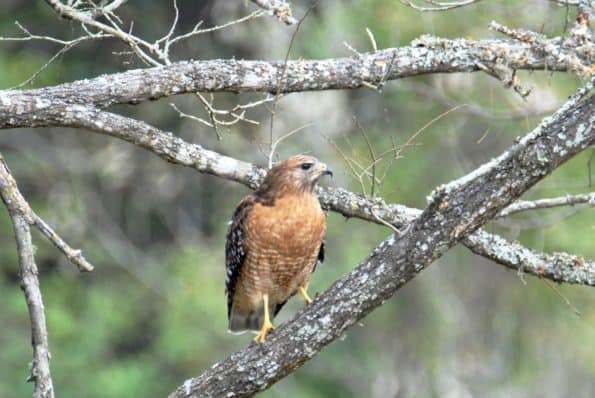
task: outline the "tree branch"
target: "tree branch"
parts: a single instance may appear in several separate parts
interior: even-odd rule
[[[581,284],[595,286],[595,262],[586,260],[581,256],[558,252],[551,254],[538,253],[531,250],[518,243],[508,241],[497,235],[489,233],[483,230],[479,230],[464,240],[463,244],[474,253],[490,259],[498,258],[497,263],[516,270],[520,273],[525,273],[559,282]]]
[[[18,187],[7,166],[1,153],[0,154],[0,193],[7,207],[10,205],[9,211],[17,212],[28,224],[36,227],[57,249],[61,251],[72,264],[78,267],[81,272],[90,272],[95,268],[85,259],[80,250],[74,249],[69,245],[42,219],[33,211],[18,189]]]
[[[293,25],[298,23],[298,20],[292,16],[292,11],[289,3],[285,1],[279,0],[250,0],[255,4],[261,8],[265,10],[269,11],[281,22],[287,25]]]
[[[468,6],[480,1],[478,0],[469,0],[451,1],[447,2],[432,0],[422,0],[430,6],[421,6],[417,5],[410,0],[401,0],[401,4],[402,3],[418,11],[423,12],[436,12],[445,11],[457,8]]]
[[[568,195],[562,197],[548,198],[531,201],[518,201],[509,206],[498,214],[498,217],[505,217],[515,213],[537,209],[542,209],[565,206],[573,206],[585,204],[592,207],[595,207],[595,193],[586,193],[588,194]]]
[[[594,143],[595,101],[591,82],[586,89],[582,89],[556,113],[497,158],[459,179],[436,189],[428,206],[398,241],[394,235],[378,246],[371,255],[349,274],[336,282],[310,305],[298,313],[293,320],[280,326],[263,345],[254,343],[217,364],[198,377],[188,380],[171,394],[169,398],[223,396],[232,397],[250,396],[267,388],[305,363],[362,318],[389,298],[402,286],[458,242],[468,236],[564,162]],[[559,137],[559,131],[566,131],[563,138]]]
[[[34,258],[34,250],[31,238],[29,223],[16,202],[12,201],[10,187],[4,184],[4,181],[0,177],[0,195],[8,211],[14,229],[20,266],[20,285],[24,293],[30,316],[32,337],[33,355],[28,381],[33,381],[35,385],[33,398],[54,398],[54,393],[49,364],[50,356],[46,323],[43,301],[37,276],[38,271]],[[9,173],[4,162],[0,162],[0,170],[2,174]]]
[[[178,62],[167,66],[133,70],[39,89],[25,90],[0,90],[0,128],[23,127],[17,116],[54,102],[75,103],[103,108],[114,104],[137,103],[178,94],[198,92],[254,92],[283,93],[335,89],[351,89],[380,84],[390,80],[423,74],[438,73],[470,72],[483,70],[487,64],[501,64],[513,69],[564,71],[575,71],[589,66],[595,62],[595,49],[591,43],[578,55],[574,52],[578,45],[569,38],[546,39],[546,43],[551,50],[545,55],[541,49],[528,43],[514,40],[493,40],[471,41],[463,39],[449,40],[425,36],[413,42],[411,46],[381,50],[362,54],[355,57],[321,60],[271,61],[218,60]],[[577,58],[582,61],[577,65]]]
[[[197,144],[187,142],[169,132],[164,132],[146,123],[90,107],[55,103],[26,116],[40,126],[55,126],[82,127],[103,135],[113,136],[149,150],[169,162],[193,168],[200,172],[213,175],[241,183],[253,189],[257,188],[266,171],[266,169],[208,150]],[[595,287],[595,262],[587,262],[579,256],[562,253],[553,256],[534,252],[518,244],[510,243],[498,236],[483,231],[462,241],[472,251],[497,263],[541,277],[545,277],[561,282],[591,285]],[[386,203],[380,198],[371,198],[339,188],[318,189],[318,194],[322,205],[347,217],[355,217],[380,224],[384,224],[380,219],[400,229],[421,215],[421,211],[400,205]]]

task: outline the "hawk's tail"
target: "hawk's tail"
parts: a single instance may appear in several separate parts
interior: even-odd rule
[[[248,313],[232,305],[229,315],[229,319],[228,328],[231,333],[240,334],[248,331],[259,332],[264,321],[264,308],[261,306],[257,309],[250,310]],[[272,318],[274,318],[286,302],[279,303],[275,305],[272,311]]]
[[[264,312],[263,308],[256,309],[248,312],[241,311],[234,306],[230,310],[228,328],[230,332],[239,334],[248,331],[253,331],[258,332],[263,324],[264,318]]]

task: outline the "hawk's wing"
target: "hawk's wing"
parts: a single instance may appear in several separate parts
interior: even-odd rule
[[[317,259],[317,263],[323,263],[325,258],[325,240],[323,239],[321,243]]]
[[[323,263],[325,258],[325,242],[324,238],[321,242],[318,254],[316,264],[315,262],[314,266],[312,270],[312,273],[314,273],[318,265],[319,264]]]
[[[232,218],[226,240],[225,254],[226,258],[226,290],[228,309],[228,319],[230,315],[234,293],[246,256],[247,251],[245,243],[245,233],[244,229],[247,218],[255,203],[255,198],[252,196],[247,196],[237,206]]]

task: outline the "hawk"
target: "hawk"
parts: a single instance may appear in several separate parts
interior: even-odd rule
[[[269,171],[260,187],[252,194],[240,201],[235,210],[226,239],[226,289],[228,312],[228,327],[231,332],[240,333],[248,330],[258,332],[254,340],[263,344],[268,332],[273,329],[272,320],[291,296],[298,292],[309,305],[312,301],[307,292],[307,287],[316,265],[324,260],[324,241],[326,230],[326,219],[314,190],[315,185],[322,175],[332,175],[332,171],[323,163],[311,156],[297,155],[275,165]]]

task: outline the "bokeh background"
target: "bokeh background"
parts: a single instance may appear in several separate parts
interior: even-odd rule
[[[0,148],[31,206],[97,267],[95,273],[81,274],[39,234],[34,235],[48,322],[54,384],[58,397],[160,397],[251,341],[250,335],[234,336],[227,333],[224,288],[224,245],[227,222],[236,203],[250,191],[241,185],[170,164],[133,145],[83,130],[48,128],[5,130],[0,133]],[[264,397],[528,397],[595,397],[595,288],[557,285],[529,276],[525,277],[456,247],[398,292],[394,297],[303,367],[260,395]],[[374,192],[387,200],[421,208],[432,188],[466,173],[495,156],[561,104],[582,82],[568,73],[519,72],[522,82],[534,88],[526,102],[485,74],[433,75],[388,82],[381,92],[369,89],[290,94],[278,102],[273,132],[275,137],[308,125],[279,146],[279,157],[306,152],[325,160],[337,173],[327,184],[370,194],[370,183],[353,178],[347,158],[366,166],[371,160],[363,131],[377,154],[385,152],[422,130],[397,160],[388,154],[378,166],[378,175],[386,175]],[[422,34],[480,39],[499,36],[486,28],[491,20],[552,35],[562,35],[576,12],[550,1],[490,1],[443,13],[419,13],[393,0],[321,1],[303,23],[291,49],[291,58],[328,58],[353,55],[344,43],[361,52],[373,49],[365,28],[371,29],[379,48],[405,45]],[[258,126],[242,122],[222,129],[222,141],[211,128],[179,117],[169,104],[207,119],[195,96],[184,95],[133,106],[116,106],[113,111],[139,118],[206,147],[237,158],[265,165],[270,131],[270,113],[265,106],[247,111],[247,116],[260,122]],[[29,321],[24,298],[19,288],[16,249],[8,214],[2,206],[0,214],[0,397],[29,397],[33,387],[25,382],[31,357]],[[595,216],[593,208],[575,207],[532,212],[494,222],[486,228],[542,252],[565,251],[595,259]],[[225,58],[283,60],[294,30],[268,16],[189,40],[173,50],[175,60]],[[332,213],[328,215],[327,261],[316,270],[310,290],[319,293],[358,264],[390,231],[386,228]],[[144,66],[130,56],[114,54],[126,50],[118,41],[107,39],[78,46],[55,61],[27,87],[40,87]],[[79,25],[56,17],[44,1],[3,0],[0,5],[0,36],[18,36],[17,20],[32,32],[67,39],[80,35]],[[61,48],[41,41],[0,43],[0,89],[18,86]],[[188,31],[200,19],[209,27],[244,16],[256,8],[249,1],[177,1],[181,12],[178,32]],[[118,13],[139,35],[152,41],[166,33],[173,19],[172,3],[129,0]],[[525,199],[589,192],[588,165],[593,149],[577,156],[529,192]],[[215,103],[220,109],[262,98],[254,94],[216,94]],[[283,310],[277,322],[288,320],[303,303],[295,299]],[[294,14],[302,16],[309,2],[294,0]],[[424,125],[454,107],[465,104],[428,126]]]

